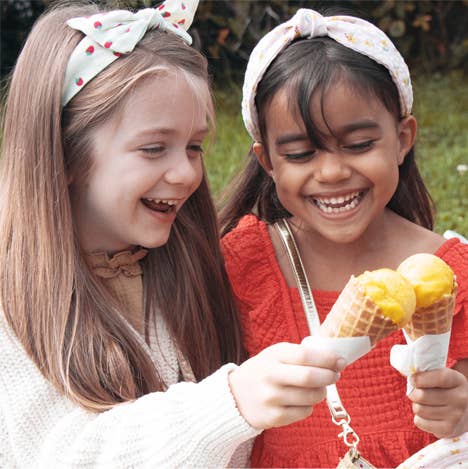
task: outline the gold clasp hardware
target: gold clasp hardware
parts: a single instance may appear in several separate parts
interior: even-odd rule
[[[338,436],[343,438],[345,445],[357,451],[357,446],[360,440],[359,437],[349,424],[348,422],[344,421],[340,424],[342,427],[342,431]]]
[[[329,404],[329,408],[332,416],[332,420],[334,424],[338,425],[349,424],[350,422],[350,417],[349,415],[342,405],[336,404]]]

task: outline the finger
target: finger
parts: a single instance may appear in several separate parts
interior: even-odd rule
[[[412,391],[408,397],[414,403],[425,405],[437,406],[438,405],[445,405],[449,399],[448,393],[444,389],[434,388],[429,389],[427,388],[417,388]]]
[[[301,407],[312,406],[320,402],[325,399],[326,395],[326,390],[324,387],[320,388],[312,388],[284,387],[279,397],[280,401],[278,404],[284,406],[299,406]]]
[[[287,386],[305,388],[320,388],[337,382],[340,376],[340,374],[332,370],[324,368],[319,368],[310,366],[292,365],[280,364],[277,371],[275,383],[283,386]]]
[[[420,429],[424,431],[432,434],[439,438],[447,437],[452,436],[453,430],[450,424],[443,420],[431,420],[425,419],[415,415],[414,420],[414,424]]]
[[[428,420],[444,420],[447,416],[450,410],[446,405],[440,406],[434,406],[424,405],[412,403],[413,413],[423,419]]]
[[[465,387],[458,387],[453,389],[433,388],[417,388],[412,391],[408,397],[414,403],[433,406],[440,406],[444,405],[452,407],[465,407],[467,399]]]
[[[272,350],[278,360],[282,363],[296,365],[305,365],[336,370],[339,371],[344,368],[344,361],[342,364],[339,356],[333,352],[321,349],[315,346],[286,343],[278,343],[271,347]]]
[[[411,381],[412,385],[417,388],[454,388],[464,383],[466,379],[463,375],[455,370],[447,368],[441,369],[417,373],[411,376]]]

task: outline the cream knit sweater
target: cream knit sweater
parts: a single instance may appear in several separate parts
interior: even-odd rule
[[[29,358],[6,323],[4,316],[0,313],[0,468],[105,468],[114,469],[125,468],[224,467],[228,465],[239,467],[247,465],[252,438],[259,433],[249,425],[239,413],[229,387],[227,376],[237,365],[227,364],[199,383],[178,382],[180,372],[177,352],[161,319],[151,333],[148,350],[162,377],[170,387],[166,392],[155,392],[97,415],[86,411],[65,398],[46,380]]]

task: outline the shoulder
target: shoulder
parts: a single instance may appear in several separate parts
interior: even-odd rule
[[[235,263],[250,262],[252,259],[263,258],[263,255],[259,251],[264,248],[271,244],[266,223],[260,220],[253,215],[247,215],[242,218],[236,227],[222,238],[221,244],[226,261],[226,263],[232,266]]]
[[[456,304],[456,313],[462,309],[468,312],[468,244],[464,244],[455,237],[444,242],[436,252],[435,254],[446,262],[451,267],[455,274],[458,286]]]
[[[275,251],[270,238],[267,224],[253,215],[247,215],[241,219],[236,227],[222,238],[221,243],[227,271],[234,292],[239,299],[249,303],[258,301],[261,295],[257,294],[261,285],[263,294],[267,291],[274,290],[281,274],[276,259]]]
[[[239,221],[235,228],[234,228],[222,238],[223,244],[228,243],[234,238],[234,239],[249,233],[257,233],[262,230],[266,230],[266,223],[258,218],[254,215],[249,214],[242,217]]]

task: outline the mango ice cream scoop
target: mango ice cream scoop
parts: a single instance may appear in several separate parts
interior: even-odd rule
[[[380,340],[386,337],[391,333],[403,327],[409,322],[416,307],[416,295],[410,282],[402,274],[390,269],[380,269],[373,271],[367,271],[356,277],[352,275],[319,330],[319,335],[326,337],[346,337],[369,336],[372,347]]]
[[[416,308],[411,320],[404,328],[413,341],[426,334],[441,334],[449,331],[451,327],[457,286],[455,276],[450,267],[440,258],[432,254],[420,253],[409,257],[401,263],[397,270],[401,274],[412,284],[416,297]]]

